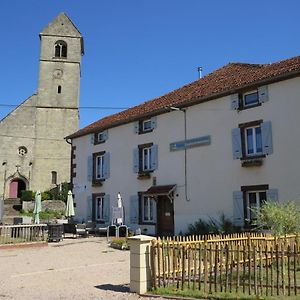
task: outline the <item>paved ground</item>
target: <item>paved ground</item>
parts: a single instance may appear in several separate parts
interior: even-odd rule
[[[72,239],[70,238],[58,243],[49,243],[48,247],[36,248],[14,249],[6,250],[0,249],[0,299],[70,299],[74,300],[81,299],[140,299],[138,295],[129,292],[129,251],[122,251],[113,249],[108,246],[105,238],[90,238]],[[152,299],[143,297],[142,299]]]

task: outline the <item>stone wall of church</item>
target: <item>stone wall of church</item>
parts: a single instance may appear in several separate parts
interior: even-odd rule
[[[37,95],[33,95],[26,100],[19,106],[4,118],[0,122],[0,197],[2,197],[4,193],[8,196],[8,187],[4,187],[6,180],[21,176],[29,186],[31,174],[33,158],[35,149],[36,135],[35,123]]]

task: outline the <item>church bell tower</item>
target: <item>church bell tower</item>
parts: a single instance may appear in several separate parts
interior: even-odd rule
[[[61,13],[49,24],[44,28],[40,34],[41,47],[40,48],[40,56],[38,90],[36,108],[36,115],[35,126],[36,140],[34,152],[35,161],[33,165],[34,171],[32,180],[33,184],[32,189],[34,190],[39,189],[39,185],[53,187],[58,183],[70,181],[70,159],[71,147],[63,138],[79,129],[79,99],[81,67],[81,58],[84,52],[82,35],[65,13]]]

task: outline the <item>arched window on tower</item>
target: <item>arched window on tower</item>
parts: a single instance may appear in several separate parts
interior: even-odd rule
[[[66,42],[65,42],[61,40],[60,40],[55,43],[55,57],[62,58],[66,58],[67,56],[67,46]]]

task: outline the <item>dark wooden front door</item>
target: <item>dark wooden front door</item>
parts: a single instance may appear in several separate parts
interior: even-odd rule
[[[170,236],[174,235],[174,212],[173,201],[172,203],[168,196],[159,196],[157,199],[157,235],[160,236]]]

